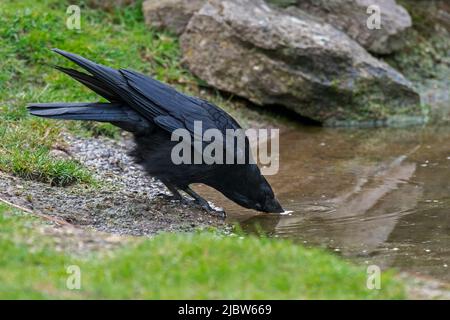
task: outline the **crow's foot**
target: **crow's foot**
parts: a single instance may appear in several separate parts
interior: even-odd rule
[[[157,196],[169,202],[174,201],[178,202],[182,204],[187,205],[198,204],[195,202],[196,201],[189,198],[181,196],[180,194],[175,195],[171,195],[163,193],[158,193]]]
[[[211,207],[209,203],[204,199],[188,187],[184,191],[188,194],[193,198],[194,198],[194,203],[200,207],[202,209],[210,214],[215,215],[216,215],[222,218],[226,218],[226,214],[224,210],[217,210]]]
[[[167,181],[163,179],[161,180],[163,183],[171,193],[171,195],[169,195],[164,193],[160,193],[157,195],[168,201],[170,201],[174,200],[183,202],[183,197],[174,185]]]

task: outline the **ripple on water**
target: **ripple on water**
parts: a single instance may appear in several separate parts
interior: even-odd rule
[[[443,265],[450,265],[450,161],[444,163],[441,159],[449,159],[450,127],[429,127],[428,128],[359,130],[353,129],[305,128],[282,133],[280,137],[280,172],[268,178],[285,210],[290,211],[288,215],[259,214],[254,211],[242,209],[214,193],[207,195],[226,209],[229,219],[240,222],[243,229],[252,232],[256,225],[270,235],[293,238],[302,243],[324,246],[356,260],[363,256],[371,256],[370,262],[435,276],[450,282],[449,270]]]

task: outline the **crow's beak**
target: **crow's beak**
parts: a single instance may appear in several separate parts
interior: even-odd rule
[[[284,210],[276,198],[272,198],[274,199],[266,199],[265,205],[264,206],[263,211],[270,213],[280,213],[284,212]]]

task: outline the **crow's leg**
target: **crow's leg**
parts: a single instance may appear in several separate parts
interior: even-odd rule
[[[180,193],[175,186],[168,181],[164,179],[161,179],[161,181],[172,194],[173,195],[169,195],[161,193],[159,195],[163,197],[168,200],[174,200],[183,201],[184,199]]]
[[[206,210],[209,211],[214,211],[210,206],[208,202],[195,192],[190,188],[188,187],[187,186],[184,190],[185,192],[193,198],[194,198],[195,202],[196,203]]]
[[[195,192],[189,187],[186,187],[186,188],[182,190],[184,191],[193,198],[194,198],[195,202],[196,203],[202,207],[202,208],[210,213],[218,214],[223,217],[225,217],[226,216],[224,211],[222,211],[216,210],[211,207],[208,202]]]

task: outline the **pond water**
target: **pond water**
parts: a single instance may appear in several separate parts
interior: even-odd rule
[[[375,264],[382,268],[391,267],[450,282],[450,127],[417,127],[402,129],[342,129],[303,127],[282,132],[280,136],[280,169],[277,175],[267,177],[285,210],[293,211],[287,215],[262,214],[236,206],[217,193],[205,187],[200,187],[202,194],[226,209],[229,222],[239,222],[245,233],[261,232],[272,237],[289,238],[308,246],[321,246],[360,263]]]

